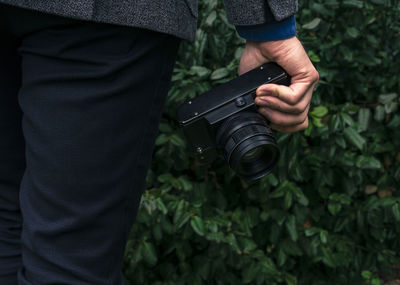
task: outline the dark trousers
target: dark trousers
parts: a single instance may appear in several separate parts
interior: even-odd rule
[[[0,285],[77,284],[99,285],[124,284],[121,269],[125,244],[137,211],[151,157],[158,125],[169,84],[179,40],[171,36],[144,30],[72,20],[0,5]]]

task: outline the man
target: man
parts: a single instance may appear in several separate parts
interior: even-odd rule
[[[121,266],[126,240],[137,211],[164,101],[167,93],[176,53],[180,39],[193,41],[196,28],[197,4],[195,0],[136,1],[84,0],[52,0],[46,1],[0,0],[0,84],[0,284],[8,285],[59,284],[123,284]],[[308,122],[307,114],[313,90],[319,76],[297,38],[294,17],[297,7],[295,0],[282,1],[272,0],[225,0],[229,20],[236,25],[239,34],[248,40],[240,62],[239,73],[243,73],[267,61],[275,61],[292,76],[292,86],[263,85],[257,91],[256,103],[260,106],[259,110],[270,122],[273,129],[288,133],[306,129]]]

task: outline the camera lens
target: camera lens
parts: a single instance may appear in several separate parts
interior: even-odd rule
[[[230,167],[240,176],[247,180],[256,180],[270,173],[279,160],[279,150],[271,131],[268,127],[264,118],[259,114],[255,112],[243,112],[230,117],[218,128],[216,133],[217,143]]]

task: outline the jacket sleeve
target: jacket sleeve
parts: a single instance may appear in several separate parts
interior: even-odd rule
[[[245,26],[254,25],[258,25],[283,20],[292,16],[297,12],[298,6],[297,0],[224,0],[227,15],[229,22],[235,25]]]

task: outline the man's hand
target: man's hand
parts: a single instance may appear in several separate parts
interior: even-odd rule
[[[266,62],[275,62],[281,66],[291,77],[291,84],[289,87],[281,85],[271,84],[266,84],[259,87],[256,92],[255,104],[259,106],[259,112],[269,120],[271,128],[284,133],[290,133],[306,129],[308,126],[308,113],[312,94],[319,78],[318,73],[311,62],[301,43],[295,36],[291,38],[277,41],[263,42],[247,41],[246,46],[242,55],[239,68],[239,74],[244,73]]]

